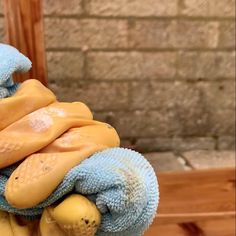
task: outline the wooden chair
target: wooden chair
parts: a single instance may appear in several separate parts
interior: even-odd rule
[[[160,187],[160,205],[158,209],[158,213],[153,224],[145,236],[233,236],[235,232],[235,194],[235,168],[228,168],[226,169],[204,170],[205,171],[198,170],[187,172],[162,173],[158,174]],[[17,76],[17,80],[22,81],[29,78],[36,78],[46,85],[47,79],[43,26],[42,5],[41,0],[4,0],[4,6],[6,19],[7,39],[10,44],[15,46],[31,59],[33,63],[33,67],[29,73],[25,75]]]

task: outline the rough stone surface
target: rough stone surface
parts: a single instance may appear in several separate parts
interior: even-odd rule
[[[235,0],[208,0],[209,8],[209,15],[211,16],[228,17],[235,17]]]
[[[178,56],[178,75],[183,78],[203,79],[206,78],[210,79],[225,78],[234,78],[235,74],[235,52],[185,52],[181,51]]]
[[[181,14],[188,16],[207,16],[209,14],[208,7],[208,0],[182,0],[180,1],[181,9],[180,7]]]
[[[218,109],[220,110],[211,111],[211,122],[210,120],[211,125],[208,135],[216,136],[220,137],[221,136],[225,136],[229,135],[230,136],[234,136],[235,134],[235,110],[233,109],[222,109],[224,110]]]
[[[199,91],[193,86],[189,85],[188,83],[182,82],[178,82],[172,83],[171,87],[169,83],[163,82],[161,83],[157,81],[141,81],[139,82],[133,82],[131,85],[131,107],[134,109],[152,109],[163,108],[174,109],[178,106],[181,106],[182,108],[186,107],[186,109],[190,109],[191,107],[195,107],[196,103],[201,103],[199,95]],[[200,105],[202,104],[197,104]]]
[[[187,160],[188,164],[194,168],[195,169],[201,169],[216,168],[231,167],[235,166],[235,152],[233,151],[202,151],[196,150],[194,151],[186,152],[182,154],[185,159]]]
[[[191,48],[210,48],[225,47],[232,46],[234,39],[234,27],[235,25],[233,21],[226,21],[221,22],[212,20],[213,21],[194,20],[196,21],[188,20],[137,20],[129,20],[129,44],[131,47],[142,48],[182,48],[186,49]]]
[[[76,19],[46,18],[44,22],[45,34],[46,47],[49,48],[67,48],[80,47],[83,45],[82,38],[80,34],[82,28],[80,24],[77,23],[80,22]]]
[[[171,138],[165,138],[161,137],[159,138],[141,138],[137,139],[135,145],[135,149],[136,149],[141,152],[153,152],[157,151],[158,152],[165,152],[170,150],[174,150],[173,145],[173,139]]]
[[[127,20],[115,20],[93,19],[77,19],[45,18],[45,32],[46,44],[47,48],[80,48],[83,50],[87,50],[91,48],[106,48],[127,47]]]
[[[43,2],[43,10],[45,15],[80,15],[82,12],[82,5],[81,7],[82,0],[69,0],[71,1],[65,0],[56,1],[54,0],[47,0]]]
[[[52,80],[56,79],[57,80],[74,79],[78,79],[82,78],[83,74],[83,64],[84,62],[82,53],[78,52],[48,52],[47,54],[48,74],[50,79]]]
[[[192,118],[198,113],[192,112],[186,115],[185,112],[178,111],[179,115],[176,111],[167,110],[163,109],[160,109],[157,111],[154,110],[148,111],[117,112],[110,114],[110,123],[117,128],[118,131],[122,138],[138,137],[143,138],[158,137],[169,137],[174,135],[178,136],[185,135],[205,135],[206,132],[212,132],[206,125],[204,119],[201,124],[196,118]],[[199,119],[203,119],[200,115],[197,115]]]
[[[142,152],[144,151],[148,152],[157,151],[161,152],[165,151],[172,150],[176,152],[182,151],[186,151],[199,149],[204,150],[211,150],[215,149],[215,138],[206,137],[186,138],[182,137],[184,138],[178,137],[180,138],[141,138],[137,140],[135,144],[133,144],[133,148],[138,150]]]
[[[211,150],[215,149],[216,143],[215,139],[210,137],[201,137],[197,138],[174,138],[173,141],[173,150],[177,151],[181,151],[198,150],[196,149],[205,150]]]
[[[178,157],[176,156],[172,153],[171,152],[161,153],[153,152],[155,153],[148,153],[144,154],[145,157],[150,163],[153,167],[156,173],[164,171],[178,171],[183,170],[185,169],[185,165],[179,161]]]
[[[137,0],[112,0],[114,1],[106,0],[88,0],[90,1],[86,1],[87,5],[87,12],[92,15],[111,16],[172,16],[177,14],[177,0],[164,0],[166,1],[158,0],[145,0],[145,5],[143,1]]]
[[[176,43],[176,32],[177,22],[173,20],[165,21],[167,20],[130,20],[129,25],[129,43],[131,47],[142,48],[163,48],[174,47]]]
[[[71,84],[69,83],[64,84],[58,83],[51,84],[51,88],[60,98],[60,100],[72,102],[73,101],[79,101],[83,102],[89,106],[93,111],[105,110],[111,107],[115,110],[119,109],[123,109],[127,106],[128,102],[128,86],[126,82],[122,82],[106,83],[108,82],[98,83],[94,82],[86,83],[83,81]],[[64,94],[61,96],[58,94]]]
[[[184,15],[191,16],[220,17],[231,17],[235,16],[235,0],[181,0],[181,13]]]
[[[223,81],[214,81],[214,83],[208,82],[200,82],[196,84],[196,89],[199,90],[199,93],[201,97],[201,102],[204,102],[206,107],[214,112],[214,109],[218,110],[223,109],[234,109],[235,107],[235,89],[234,82],[225,80]]]
[[[231,48],[235,48],[235,21],[233,20],[231,21],[227,21],[221,22],[220,27],[219,45],[220,47]]]
[[[218,44],[219,24],[218,22],[214,22],[214,21],[210,22],[198,21],[184,20],[180,20],[177,25],[176,36],[176,47],[181,48],[216,48]]]
[[[175,64],[176,60],[175,53],[169,52],[162,52],[154,53],[144,52],[146,53],[138,52],[100,52],[98,53],[89,53],[87,60],[87,77],[93,79],[115,79],[149,79],[168,78],[172,78],[175,74]]]
[[[167,119],[170,122],[174,122],[177,126],[175,135],[195,135],[199,136],[210,135],[217,135],[229,132],[233,132],[234,113],[235,101],[235,95],[234,97],[235,90],[231,82],[215,82],[217,83],[202,82],[195,85],[177,82],[171,86],[166,83],[149,82],[145,84],[134,82],[131,91],[131,106],[133,109],[146,110],[162,110],[161,115],[163,118],[160,122],[164,122],[166,116],[172,118],[171,120]]]
[[[217,141],[217,146],[219,150],[235,150],[235,136],[222,136],[224,137],[219,137]]]
[[[78,82],[74,81],[76,80],[70,81],[72,80],[67,81],[55,80],[51,80],[49,84],[49,89],[53,91],[59,101],[64,102],[80,101],[80,100],[77,93],[76,92],[78,86]],[[81,102],[83,102],[82,100]]]
[[[129,112],[131,111],[113,112],[108,113],[104,112],[100,112],[96,117],[100,119],[109,123],[115,127],[122,138],[148,137],[164,136],[169,136],[175,132],[178,128],[178,123],[173,122],[173,118],[172,113],[168,112],[164,114],[162,110],[158,111],[147,111],[149,112],[141,111],[137,111]]]
[[[175,109],[168,109],[162,108],[162,109],[146,111],[142,110],[117,112],[113,112],[109,113],[109,122],[115,126],[123,138],[146,138],[165,137],[165,138],[174,136],[177,137],[205,137],[203,136],[212,137],[234,135],[234,122],[235,124],[234,110],[227,109],[214,111],[209,110],[203,111],[201,107],[197,109],[193,109],[189,110],[183,107],[179,107]],[[99,116],[106,117],[106,112],[102,112]]]
[[[177,81],[170,86],[170,84],[165,82],[151,81],[142,81],[138,82],[131,82],[130,93],[131,94],[130,107],[133,109],[155,109],[163,107],[174,109],[181,107],[187,109],[195,109],[195,107],[200,107],[208,109],[218,109],[227,108],[231,109],[235,107],[235,88],[232,81],[217,81],[213,83],[207,82],[198,82],[194,84],[185,82],[181,82]]]

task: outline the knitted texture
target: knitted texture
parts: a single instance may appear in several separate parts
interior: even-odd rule
[[[8,97],[14,94],[18,87],[18,83],[15,83],[12,79],[12,74],[15,72],[24,72],[28,71],[31,67],[31,61],[16,49],[8,45],[2,44],[0,44],[0,99],[3,98]]]
[[[99,236],[140,236],[146,230],[153,220],[157,207],[159,198],[158,185],[156,177],[153,169],[146,159],[140,154],[132,150],[121,148],[112,148],[95,154],[68,172],[63,181],[53,193],[50,197],[36,207],[29,209],[18,210],[12,207],[7,203],[4,197],[4,190],[6,182],[15,167],[13,166],[0,170],[0,209],[10,212],[30,217],[34,217],[42,213],[43,208],[50,205],[62,197],[66,194],[73,192],[81,193],[85,195],[95,202],[102,215],[102,223],[100,228],[96,235]]]

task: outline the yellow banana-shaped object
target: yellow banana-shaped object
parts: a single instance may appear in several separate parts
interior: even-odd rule
[[[76,236],[94,236],[101,222],[101,217],[100,213],[96,207],[96,205],[83,196],[77,194],[73,194],[66,199],[60,204],[54,208],[50,208],[50,213],[52,217],[63,230],[67,235]]]
[[[40,220],[36,220],[32,221],[24,219],[21,217],[2,211],[0,211],[0,235],[3,236],[94,236],[101,222],[101,215],[97,208],[95,204],[82,195],[77,194],[73,194],[65,199],[57,205],[55,205],[45,208],[42,215]]]
[[[13,234],[10,222],[10,217],[9,213],[5,212],[0,210],[0,235],[13,236]]]
[[[40,222],[38,231],[40,236],[67,236],[66,232],[61,229],[60,227],[55,220],[56,219],[53,219],[49,212],[49,208],[45,208],[47,209],[44,209],[43,214],[42,214]]]

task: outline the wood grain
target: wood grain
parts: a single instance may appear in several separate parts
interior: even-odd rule
[[[186,172],[171,172],[158,174],[160,189],[160,203],[157,215],[150,229],[146,232],[145,236],[184,236],[188,235],[193,236],[235,236],[235,168],[227,168],[225,169],[197,170]]]
[[[42,0],[4,0],[4,14],[6,19],[5,22],[6,22],[7,42],[18,49],[24,54],[29,57],[32,62],[32,69],[27,73],[13,77],[18,81],[23,81],[30,78],[34,78],[37,79],[46,85],[47,83],[46,61],[45,56],[45,51],[44,38],[43,25],[42,4]]]
[[[235,218],[230,218],[232,219],[222,219],[214,220],[198,221],[193,223],[173,224],[162,224],[156,225],[150,228],[150,230],[144,235],[147,236],[235,236]]]

